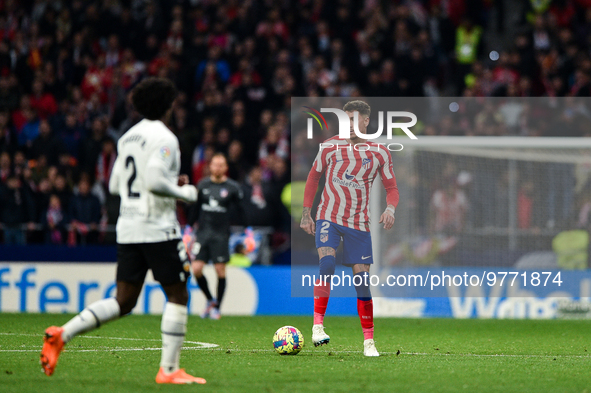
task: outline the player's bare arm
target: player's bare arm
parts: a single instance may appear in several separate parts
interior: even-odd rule
[[[389,204],[385,210],[381,215],[379,223],[383,223],[384,225],[384,229],[388,230],[392,228],[394,224],[395,220],[395,215],[394,217],[395,209],[394,205],[390,204]]]
[[[311,235],[315,235],[315,223],[313,220],[311,216],[311,208],[309,207],[304,207],[302,216],[300,226],[305,232]]]

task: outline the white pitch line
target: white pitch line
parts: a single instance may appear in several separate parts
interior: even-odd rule
[[[67,348],[67,352],[100,352],[143,351],[154,351],[161,350],[161,347],[153,348],[154,347],[144,348],[130,347],[132,348],[118,348],[86,349]],[[181,349],[186,350],[211,349],[219,347],[219,344],[192,341],[185,341],[184,344],[192,344],[197,346],[185,346]],[[134,341],[162,341],[159,339],[146,339],[132,338],[112,337],[90,336],[79,336],[80,338],[97,339],[117,340]],[[36,349],[0,349],[0,352],[38,352],[41,348],[41,346],[36,346]],[[9,336],[33,336],[40,337],[44,335],[40,334],[10,333],[0,332],[0,335]]]

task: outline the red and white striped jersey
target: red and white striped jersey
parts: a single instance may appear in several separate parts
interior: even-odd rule
[[[376,177],[380,174],[388,195],[388,203],[398,204],[398,191],[390,153],[383,145],[368,141],[362,144],[352,145],[346,140],[335,136],[323,142],[310,172],[306,186],[306,192],[304,206],[310,208],[317,188],[313,183],[317,183],[322,173],[326,171],[326,180],[320,203],[318,207],[316,218],[326,220],[350,228],[363,231],[369,231],[370,218],[369,213],[369,204],[371,188]]]

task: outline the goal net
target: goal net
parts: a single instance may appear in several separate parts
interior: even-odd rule
[[[378,184],[374,185],[375,196],[371,205],[374,233],[379,233],[375,240],[374,248],[381,251],[381,266],[490,266],[520,268],[587,268],[586,256],[588,244],[587,230],[591,225],[591,140],[583,138],[485,137],[419,137],[415,142],[398,138],[392,142],[404,143],[404,150],[392,154],[400,195],[400,203],[396,213],[395,229],[390,232],[379,229],[376,219],[383,210],[385,195]]]

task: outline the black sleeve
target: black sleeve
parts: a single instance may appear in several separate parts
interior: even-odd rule
[[[243,203],[243,199],[244,195],[242,187],[237,183],[236,186],[236,191],[234,200],[237,216],[237,224],[243,226],[249,226],[247,221]]]
[[[201,205],[203,204],[203,194],[202,189],[200,186],[198,189],[198,195],[197,202],[193,204],[190,205],[187,220],[187,224],[191,226],[194,226],[198,221],[201,209]]]

